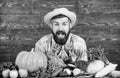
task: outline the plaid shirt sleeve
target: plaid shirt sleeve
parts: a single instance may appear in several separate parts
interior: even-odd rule
[[[80,37],[76,38],[76,41],[74,41],[74,53],[76,54],[77,58],[76,62],[77,61],[82,60],[84,61],[88,61],[87,54],[87,48],[85,40]]]
[[[35,47],[35,52],[41,52],[45,53],[47,51],[49,42],[48,39],[49,41],[49,36],[51,35],[47,35],[41,38],[41,39],[36,42]]]

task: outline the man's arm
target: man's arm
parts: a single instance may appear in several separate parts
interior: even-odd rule
[[[41,52],[45,53],[47,45],[44,43],[45,44],[37,42],[35,45],[35,52]],[[42,45],[41,46],[41,44],[42,44]]]
[[[83,39],[79,39],[77,43],[76,41],[74,44],[74,51],[77,57],[75,62],[75,66],[79,68],[83,71],[86,71],[86,69],[88,65],[88,61],[87,48],[85,41]]]
[[[80,60],[87,61],[88,61],[87,50],[87,48],[86,43],[84,39],[80,37],[77,37],[75,42],[74,43],[74,51],[77,55],[77,60],[76,61]]]
[[[41,39],[36,42],[35,47],[35,52],[41,52],[45,53],[47,51],[48,39],[49,35],[47,35],[41,38]]]
[[[85,41],[81,38],[78,37],[78,40],[76,37],[76,39],[73,43],[74,47],[72,53],[71,51],[72,55],[71,53],[72,57],[71,56],[72,60],[72,61],[75,65],[77,67],[84,71],[86,70],[88,64],[87,60],[88,62],[87,51],[87,47]]]

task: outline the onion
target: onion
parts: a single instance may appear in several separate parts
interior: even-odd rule
[[[16,70],[11,70],[9,74],[11,78],[17,78],[18,76],[18,71]]]
[[[25,69],[19,69],[19,71],[18,71],[21,78],[29,76],[28,75],[28,71]]]
[[[5,78],[9,77],[9,74],[10,70],[8,69],[2,71],[2,76]]]

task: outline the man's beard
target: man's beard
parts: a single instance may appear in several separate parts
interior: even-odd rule
[[[52,30],[53,36],[53,37],[56,43],[60,45],[64,45],[68,39],[70,32],[70,31],[66,34],[65,32],[60,30],[61,31],[57,31],[55,34]]]

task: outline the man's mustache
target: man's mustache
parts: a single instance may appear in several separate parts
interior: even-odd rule
[[[60,35],[61,34],[65,35],[67,34],[63,31],[58,31],[57,30],[56,35]]]

